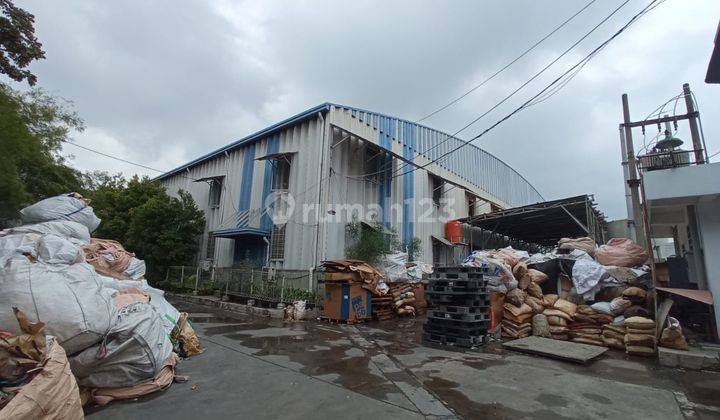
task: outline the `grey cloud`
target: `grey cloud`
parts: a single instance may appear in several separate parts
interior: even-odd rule
[[[344,103],[410,119],[419,118],[485,78],[582,6],[578,1],[456,2],[246,2],[189,0],[181,2],[59,2],[47,0],[19,3],[37,16],[37,31],[46,48],[48,59],[34,66],[42,86],[74,101],[92,133],[103,133],[122,143],[125,158],[166,168],[181,163],[324,100]],[[610,217],[623,217],[624,207],[617,129],[621,114],[619,98],[624,91],[630,94],[635,119],[679,91],[683,82],[690,82],[700,99],[709,149],[716,151],[720,143],[712,138],[720,129],[715,87],[702,84],[720,7],[711,0],[697,1],[694,9],[677,2],[666,2],[611,45],[557,96],[524,112],[481,139],[478,144],[516,168],[549,199],[592,192]],[[424,123],[452,133],[500,100],[618,5],[597,1],[590,9],[508,71],[455,106]],[[460,135],[468,139],[528,98],[573,61],[599,43],[646,3],[636,0],[592,36],[572,55],[506,104]],[[74,151],[79,161],[105,170],[119,167],[115,162]],[[91,146],[98,134],[86,134],[81,140]],[[678,134],[690,140],[686,129]]]

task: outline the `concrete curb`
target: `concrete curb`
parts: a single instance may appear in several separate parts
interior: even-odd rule
[[[166,292],[165,295],[172,298],[188,302],[217,308],[226,311],[250,315],[261,317],[265,317],[277,319],[284,319],[284,310],[280,309],[262,308],[235,303],[222,301],[221,299],[213,296],[200,296],[181,294]]]

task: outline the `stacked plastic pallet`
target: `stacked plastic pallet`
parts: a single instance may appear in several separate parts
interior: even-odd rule
[[[470,347],[483,344],[486,339],[490,325],[490,299],[482,269],[474,267],[452,266],[454,267],[438,267],[430,278],[426,294],[433,307],[428,310],[427,320],[424,326],[424,340],[430,343],[449,346]]]

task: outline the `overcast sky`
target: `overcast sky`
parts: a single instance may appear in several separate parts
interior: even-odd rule
[[[275,1],[75,1],[35,0],[16,2],[36,16],[36,30],[48,58],[32,65],[42,87],[73,102],[88,128],[74,138],[80,144],[164,171],[327,100],[413,120],[422,117],[482,81],[586,4],[587,0],[406,2]],[[703,82],[720,14],[720,0],[667,0],[614,41],[557,95],[521,113],[477,142],[523,174],[547,199],[590,193],[610,219],[626,217],[618,134],[622,114],[620,95],[628,92],[633,119],[641,119],[680,90],[687,81],[697,95],[710,154],[720,150],[720,85],[707,85]],[[621,0],[597,0],[590,8],[507,71],[454,106],[423,122],[434,128],[453,133],[500,100],[573,43],[620,4]],[[650,0],[633,0],[561,61],[508,102],[459,135],[469,139],[525,101],[615,31]],[[74,156],[71,163],[79,169],[157,175],[151,172],[66,145],[65,152]],[[677,135],[691,145],[687,125],[681,125]],[[642,133],[635,132],[636,145],[642,146]],[[678,113],[684,112],[684,103],[678,103]],[[657,132],[650,127],[648,140]]]

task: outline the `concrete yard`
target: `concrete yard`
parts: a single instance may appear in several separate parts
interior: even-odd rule
[[[459,352],[427,347],[421,344],[422,319],[405,319],[348,326],[314,321],[287,323],[277,320],[223,312],[200,305],[175,302],[180,310],[189,312],[206,353],[180,362],[177,374],[190,376],[189,382],[174,385],[166,391],[139,400],[88,409],[89,419],[169,418],[176,419],[227,418],[356,418],[369,419],[392,418],[574,419],[583,418],[612,419],[701,419],[720,418],[720,373],[687,371],[661,367],[653,360],[626,357],[623,353],[611,350],[587,366],[503,350],[496,342],[480,350]]]

